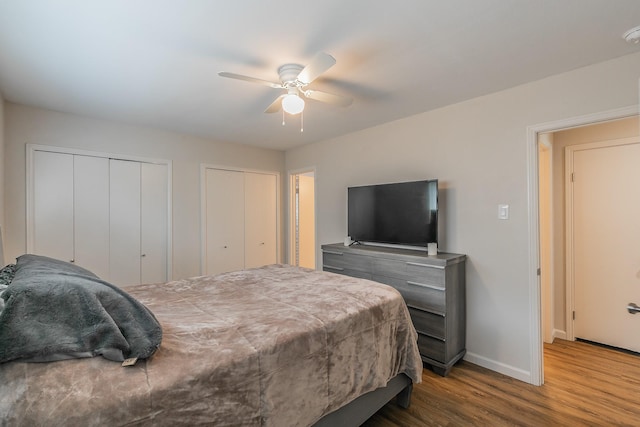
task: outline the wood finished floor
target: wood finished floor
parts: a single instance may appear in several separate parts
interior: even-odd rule
[[[455,426],[640,426],[640,356],[625,353],[585,343],[557,340],[552,344],[545,344],[544,349],[545,384],[539,388],[464,361],[457,364],[446,378],[439,377],[427,369],[423,369],[423,382],[414,386],[411,405],[407,410],[400,408],[392,401],[365,423],[363,427]]]

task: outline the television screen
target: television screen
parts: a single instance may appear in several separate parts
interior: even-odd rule
[[[348,187],[348,233],[354,241],[417,246],[425,246],[429,243],[437,243],[438,217],[438,180],[425,180],[420,181],[353,187]]]

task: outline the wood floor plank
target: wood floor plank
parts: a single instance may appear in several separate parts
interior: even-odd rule
[[[456,365],[447,377],[440,377],[428,369],[423,369],[423,383],[414,385],[411,406],[404,410],[391,402],[363,424],[363,427],[451,426],[609,426],[640,426],[640,356],[585,343],[555,340],[553,344],[544,344],[545,384],[539,388],[464,361]]]

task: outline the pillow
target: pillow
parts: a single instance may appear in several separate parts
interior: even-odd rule
[[[15,274],[16,268],[16,264],[10,264],[0,269],[0,314],[4,308],[5,303],[2,296],[4,292],[13,279]]]
[[[0,286],[8,286],[14,278],[16,270],[16,265],[14,264],[9,264],[1,269],[0,272]]]

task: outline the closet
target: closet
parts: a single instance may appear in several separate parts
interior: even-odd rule
[[[278,178],[277,174],[233,170],[205,167],[203,175],[203,274],[213,274],[262,266],[277,263],[277,207],[278,195],[277,188]]]
[[[103,279],[119,285],[164,282],[170,279],[169,164],[116,158],[112,156],[58,151],[53,147],[31,146],[29,150],[29,167],[27,239],[27,251],[71,262],[88,269]]]

